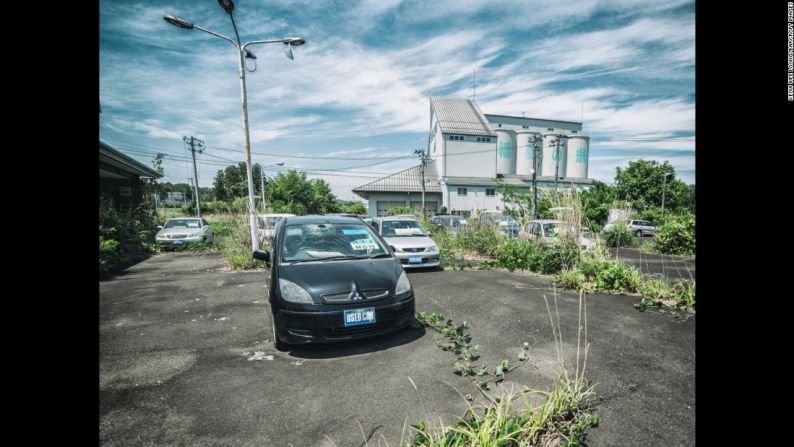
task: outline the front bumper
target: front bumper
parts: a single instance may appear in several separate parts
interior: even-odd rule
[[[440,265],[440,252],[436,251],[437,252],[419,252],[415,253],[407,252],[396,252],[394,253],[404,269],[436,267]],[[411,258],[416,258],[421,256],[421,263],[411,263]]]
[[[165,246],[171,246],[175,247],[187,244],[199,243],[203,242],[203,236],[195,236],[197,237],[192,237],[176,239],[163,239],[157,238],[155,243]]]
[[[399,302],[379,306],[362,303],[360,307],[375,307],[376,323],[361,326],[345,327],[343,317],[343,309],[335,310],[311,311],[294,311],[283,309],[277,310],[279,317],[276,322],[276,329],[281,340],[290,344],[324,343],[369,337],[389,333],[405,327],[410,324],[414,317],[415,311],[415,302],[413,294]],[[323,306],[325,310],[331,306]]]

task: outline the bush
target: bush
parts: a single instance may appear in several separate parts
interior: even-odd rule
[[[496,265],[500,267],[509,269],[511,271],[518,269],[529,269],[533,261],[538,255],[538,250],[534,242],[529,240],[513,239],[509,239],[497,247],[496,254],[497,261]]]
[[[392,208],[387,210],[386,213],[387,216],[406,215],[414,215],[414,213],[413,209],[407,207],[404,207],[400,208]]]
[[[670,216],[661,227],[657,230],[655,239],[652,243],[654,248],[661,253],[677,255],[694,255],[696,243],[695,232],[695,215],[689,212],[682,214]]]
[[[617,261],[609,261],[598,274],[597,278],[596,287],[600,290],[626,292],[631,293],[635,292],[639,289],[642,279],[641,273],[638,269],[623,262]]]
[[[147,206],[142,204],[135,209],[124,213],[119,213],[109,204],[101,203],[99,209],[99,241],[100,261],[99,266],[101,272],[107,271],[110,266],[122,262],[132,256],[154,251],[154,236],[157,231],[156,222],[151,211]]]
[[[495,257],[500,245],[502,242],[502,238],[495,226],[481,225],[474,224],[466,231],[458,233],[455,237],[456,242],[462,250],[473,250],[479,254],[491,257]]]
[[[248,213],[248,197],[237,197],[232,203],[230,207],[232,212],[243,213]]]
[[[226,213],[230,212],[230,206],[227,202],[223,201],[211,201],[202,205],[202,212],[208,214],[213,214]]]
[[[602,233],[606,245],[610,247],[626,247],[631,246],[634,240],[634,235],[632,232],[624,222],[618,222]]]
[[[446,206],[441,206],[441,208],[439,210],[438,214],[442,215],[446,215],[448,212],[448,210]]]
[[[111,264],[115,264],[120,261],[121,255],[119,247],[120,243],[118,241],[111,239],[106,239],[100,235],[99,238],[99,242],[100,264],[101,268]]]
[[[231,218],[226,225],[228,225],[228,233],[224,239],[222,246],[222,250],[230,269],[235,270],[262,268],[266,267],[265,263],[254,259],[252,253],[252,245],[248,220],[246,215],[238,215]]]
[[[576,269],[569,270],[565,269],[558,273],[555,277],[554,281],[559,287],[571,289],[588,289],[588,283],[584,274],[580,270]]]

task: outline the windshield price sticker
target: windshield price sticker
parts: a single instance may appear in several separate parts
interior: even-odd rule
[[[415,228],[395,228],[393,232],[397,235],[406,235],[421,234],[422,232],[421,228],[417,228],[413,227]]]
[[[369,239],[359,239],[353,241],[350,243],[353,250],[371,250],[380,248],[373,240]]]
[[[344,229],[342,230],[344,235],[368,235],[367,230],[363,229]]]

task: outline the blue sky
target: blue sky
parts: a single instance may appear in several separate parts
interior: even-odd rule
[[[308,43],[295,49],[295,61],[286,58],[281,44],[255,46],[257,70],[246,74],[253,161],[266,165],[284,162],[284,167],[267,167],[268,176],[292,166],[328,181],[340,199],[356,198],[349,189],[416,164],[413,149],[427,147],[430,95],[472,97],[472,72],[476,69],[476,100],[485,113],[583,121],[584,133],[591,136],[589,177],[612,183],[616,167],[637,159],[669,160],[685,183],[695,183],[695,9],[693,1],[588,0],[584,1],[402,1],[398,0],[350,1],[294,0],[290,2],[238,0],[234,14],[242,41],[302,36]],[[215,0],[187,1],[100,1],[100,138],[150,166],[153,152],[167,153],[165,181],[184,182],[190,176],[182,136],[203,138],[206,151],[198,157],[200,186],[211,186],[215,173],[225,165],[244,160],[237,58],[233,45],[203,32],[177,29],[161,19],[168,13],[225,35],[234,36],[230,20]]]

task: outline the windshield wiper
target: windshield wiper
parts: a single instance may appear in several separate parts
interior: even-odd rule
[[[380,254],[369,255],[362,258],[372,259],[385,257],[389,257],[392,256],[388,253],[378,253]]]

